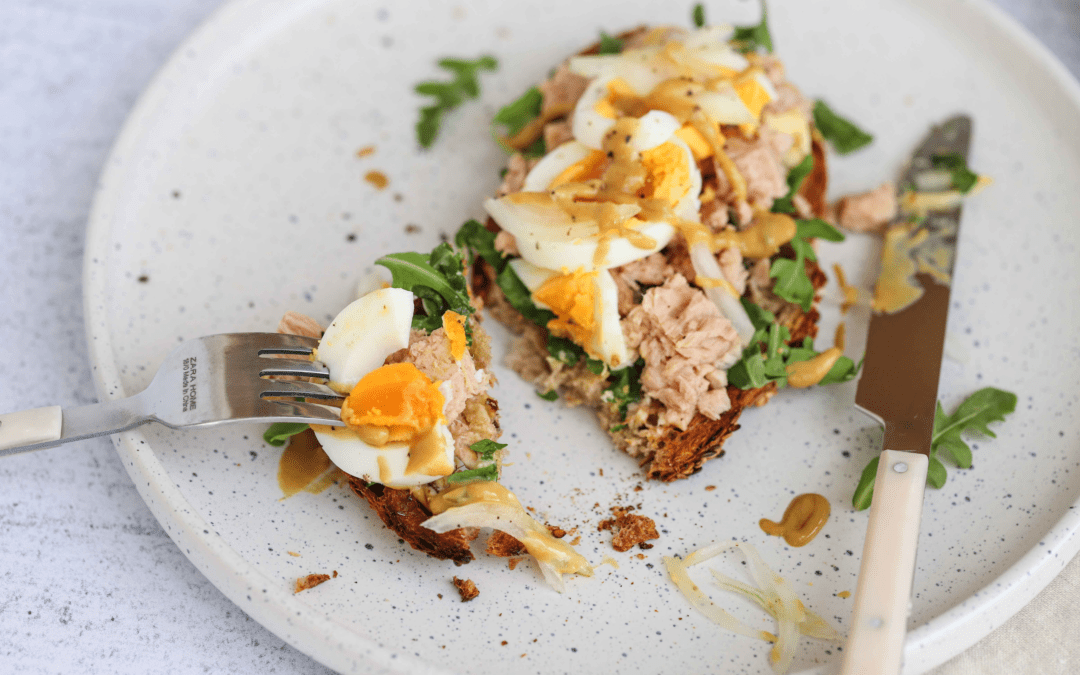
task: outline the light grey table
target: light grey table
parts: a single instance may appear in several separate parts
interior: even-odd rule
[[[0,383],[0,412],[53,404],[78,405],[95,401],[84,339],[81,278],[84,231],[94,185],[112,143],[139,93],[181,40],[218,6],[218,0],[1,0],[0,5]],[[144,506],[108,439],[99,439],[0,460],[0,673],[322,673],[328,670],[275,637],[236,608],[187,561]],[[1080,602],[1080,559],[1012,621],[942,669],[941,673],[1013,673],[1001,658],[1022,659],[1038,650],[1044,672],[1080,672],[1080,652],[1068,652],[1077,625],[1052,619]],[[1080,0],[997,0],[998,4],[1042,39],[1076,76],[1080,76]],[[1041,630],[1043,643],[1025,644],[1034,628]]]

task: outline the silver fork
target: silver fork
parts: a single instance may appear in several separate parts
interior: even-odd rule
[[[315,338],[269,333],[220,334],[183,342],[164,360],[147,389],[131,397],[67,409],[54,406],[0,415],[0,457],[49,447],[73,441],[125,431],[154,420],[171,428],[205,427],[228,422],[289,422],[342,426],[339,409],[344,397],[322,383],[274,380],[285,375],[330,380],[326,366],[309,358],[318,342]]]

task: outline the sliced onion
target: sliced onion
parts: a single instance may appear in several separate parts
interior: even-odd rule
[[[503,503],[477,502],[452,508],[423,522],[422,526],[437,533],[441,533],[465,527],[484,527],[499,530],[519,540],[537,561],[546,581],[556,590],[561,593],[566,591],[562,575],[571,573],[592,576],[593,570],[587,560],[566,543],[554,538],[546,528],[535,520],[521,507]],[[546,555],[538,555],[542,550]]]
[[[734,296],[722,287],[708,287],[704,288],[707,297],[718,307],[723,316],[731,322],[739,337],[742,347],[748,345],[755,331],[754,327],[748,315],[739,298]],[[714,255],[706,243],[695,243],[690,248],[690,257],[696,275],[707,278],[724,279],[723,274]]]
[[[795,655],[800,633],[809,637],[831,640],[840,639],[840,634],[821,617],[806,608],[787,581],[768,567],[755,548],[747,543],[717,543],[692,552],[683,560],[665,557],[664,560],[673,581],[687,599],[712,621],[734,632],[776,643],[770,653],[770,662],[775,672],[784,673],[789,669]],[[748,598],[760,606],[778,622],[776,635],[753,630],[714,604],[688,576],[687,567],[699,564],[733,548],[741,551],[746,558],[751,575],[760,588],[741,582],[715,570],[709,570],[720,587]]]

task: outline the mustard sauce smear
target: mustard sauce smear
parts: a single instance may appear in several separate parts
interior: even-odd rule
[[[796,388],[805,388],[819,383],[828,373],[842,355],[842,350],[834,346],[808,360],[789,364],[786,368],[788,378],[787,382],[789,386]]]
[[[804,546],[814,539],[824,526],[831,512],[830,505],[827,499],[821,495],[813,493],[805,493],[794,498],[785,511],[781,522],[777,523],[764,518],[759,521],[759,525],[766,534],[773,536],[781,536],[790,545],[794,547]]]
[[[313,433],[305,432],[292,437],[280,458],[278,469],[278,483],[284,498],[289,498],[302,491],[317,493],[325,489],[337,479],[337,474],[327,480],[318,479],[332,467],[330,459],[319,445]]]

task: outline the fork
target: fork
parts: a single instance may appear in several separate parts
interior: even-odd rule
[[[78,440],[126,431],[152,420],[171,428],[206,427],[229,422],[291,422],[343,426],[338,408],[345,397],[324,384],[273,379],[287,375],[329,381],[328,367],[310,358],[319,341],[313,338],[273,333],[240,333],[209,336],[183,342],[169,354],[146,389],[133,396],[64,410],[58,405],[0,415],[0,457],[50,447]],[[311,399],[328,405],[309,403]]]

